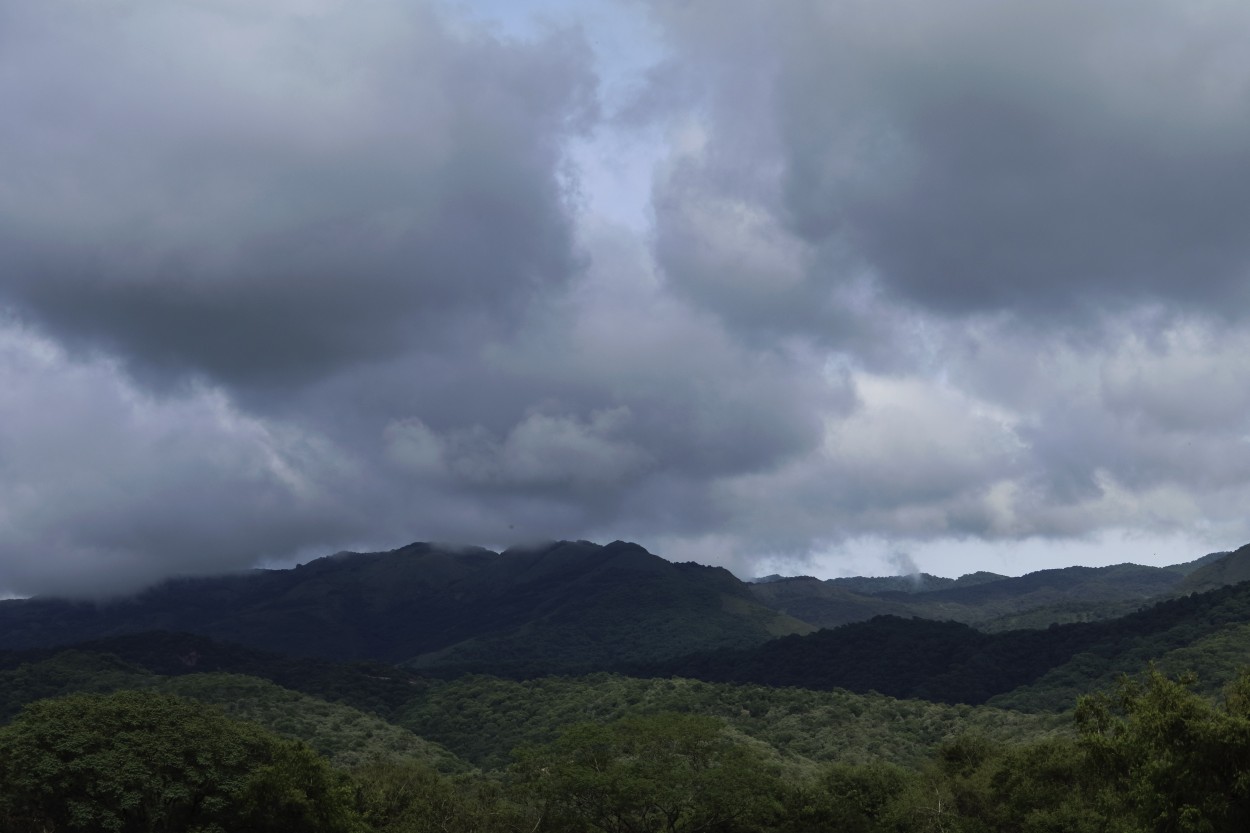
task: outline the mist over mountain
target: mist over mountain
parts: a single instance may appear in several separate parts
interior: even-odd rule
[[[525,677],[632,667],[710,651],[755,649],[778,637],[868,622],[856,645],[872,654],[881,645],[875,634],[912,633],[923,642],[942,621],[950,638],[982,654],[988,633],[1112,619],[1185,592],[1185,581],[1213,587],[1237,578],[1246,549],[1165,569],[1127,564],[1101,568],[1073,567],[1009,577],[981,573],[956,580],[922,576],[868,577],[822,581],[806,576],[745,584],[723,568],[668,561],[635,544],[564,541],[494,551],[478,547],[415,543],[387,552],[335,554],[286,570],[257,570],[226,576],[169,580],[133,596],[93,602],[40,598],[0,602],[0,649],[44,648],[151,631],[184,632],[292,656],[398,663],[439,676],[475,672]],[[899,626],[871,625],[892,616]],[[927,679],[923,662],[912,671]]]
[[[514,548],[501,553],[474,547],[450,547],[418,543],[383,553],[339,553],[287,570],[258,570],[230,576],[170,580],[131,597],[101,602],[37,599],[0,601],[0,648],[29,648],[153,630],[185,631],[288,654],[342,659],[370,659],[441,667],[483,663],[573,669],[606,662],[670,656],[706,648],[757,644],[780,634],[811,631],[811,626],[768,608],[752,598],[749,588],[722,568],[668,562],[631,543],[617,542],[603,546],[583,541]]]

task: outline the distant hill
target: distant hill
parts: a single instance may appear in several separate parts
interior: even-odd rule
[[[1216,553],[1194,562],[1197,566],[1184,577],[1177,587],[1178,592],[1186,593],[1199,592],[1250,580],[1250,544],[1228,553]]]
[[[254,676],[206,671],[163,676],[140,665],[128,663],[114,654],[88,649],[67,649],[39,658],[32,657],[12,667],[0,667],[0,726],[16,716],[21,707],[34,700],[80,692],[104,693],[121,690],[152,689],[218,706],[230,716],[257,723],[277,733],[302,740],[339,766],[351,767],[379,759],[418,759],[444,772],[464,771],[469,767],[441,746],[423,739],[381,717],[340,702],[334,703]],[[363,669],[341,671],[355,691],[368,690],[373,678]],[[417,690],[408,686],[405,700],[411,699]]]
[[[887,592],[922,593],[956,587],[966,587],[1001,580],[1009,577],[985,571],[979,571],[954,579],[923,573],[881,577],[840,577],[827,580],[828,584],[863,594],[878,594]]]
[[[1198,569],[1232,554],[1232,551],[1220,551],[1211,553],[1191,561],[1164,567],[1167,569],[1178,573],[1186,577]]]
[[[173,580],[126,599],[99,604],[50,599],[0,601],[0,648],[46,647],[145,631],[185,631],[288,655],[414,663],[422,667],[571,670],[612,661],[651,659],[710,648],[758,644],[781,634],[810,631],[811,627],[756,602],[746,585],[721,568],[671,563],[634,544],[618,542],[603,546],[579,540],[497,552],[476,548],[450,548],[421,543],[382,553],[340,553],[288,570],[257,571],[224,577]]]
[[[933,635],[932,622],[958,622],[965,627],[943,630],[942,645],[959,643],[969,656],[995,656],[993,646],[1025,640],[1031,660],[998,659],[1001,681],[979,688],[966,688],[956,679],[877,690],[887,693],[972,703],[1030,683],[1071,658],[1066,655],[1036,659],[1047,651],[1011,631],[1112,620],[1194,588],[1217,587],[1250,574],[1250,547],[1166,569],[1129,564],[1044,570],[1013,578],[981,573],[954,580],[928,576],[821,580],[810,577],[782,578],[747,585],[722,568],[668,562],[633,543],[560,542],[502,551],[418,543],[381,553],[338,553],[289,570],[261,570],[221,577],[171,580],[128,599],[94,603],[49,599],[0,601],[0,650],[46,648],[157,631],[193,634],[287,656],[399,664],[431,677],[483,673],[520,679],[552,674],[644,667],[683,656],[758,647],[776,637],[892,617],[909,624],[866,628],[858,637],[868,654],[895,651],[884,647],[900,632],[920,646]],[[828,684],[860,686],[845,668]],[[931,645],[914,669],[942,653]],[[838,654],[835,663],[854,666],[859,660]],[[1224,654],[1236,650],[1226,637],[1217,644]]]
[[[955,580],[929,576],[817,580],[809,577],[775,580],[750,586],[758,601],[820,627],[835,627],[884,615],[956,621],[977,626],[1015,618],[1021,625],[1045,627],[1050,624],[1106,618],[1129,612],[1147,601],[1170,596],[1185,578],[1175,569],[1125,564],[1099,568],[1077,567],[1039,571],[1018,577],[1005,577],[990,573],[977,573]]]
[[[1174,670],[1201,669],[1213,687],[1230,680],[1250,652],[1250,586],[1248,582],[1198,594],[1164,600],[1116,619],[989,634],[958,622],[883,616],[804,636],[788,636],[751,649],[707,652],[635,670],[643,674],[689,677],[708,681],[826,689],[839,688],[950,703],[981,704],[1030,710],[1071,708],[1077,695],[1111,682],[1118,673],[1137,673],[1151,661],[1167,662]]]
[[[863,594],[874,594],[882,592],[897,592],[916,593],[945,588],[955,585],[955,580],[926,573],[916,573],[908,575],[869,577],[859,576],[827,579],[828,584]]]
[[[828,580],[822,580],[811,577],[796,577],[776,580],[751,586],[751,591],[757,600],[770,608],[823,628],[835,627],[889,614],[904,616],[911,615],[911,608],[904,602],[883,599],[871,594],[857,592]]]
[[[389,665],[369,662],[340,663],[316,658],[294,657],[248,648],[199,635],[158,631],[122,635],[66,646],[0,651],[0,678],[5,679],[6,695],[13,696],[14,678],[1,676],[24,666],[39,666],[67,652],[107,657],[105,668],[119,662],[128,672],[134,669],[167,677],[211,673],[241,674],[266,679],[283,687],[308,693],[332,702],[341,702],[388,719],[413,696],[413,691],[428,683],[424,678]],[[71,676],[56,682],[68,690],[83,690]],[[4,718],[4,697],[0,696],[0,723]],[[51,696],[61,692],[59,688],[38,696]],[[26,696],[16,699],[19,704],[33,698]],[[105,691],[120,687],[109,682]]]

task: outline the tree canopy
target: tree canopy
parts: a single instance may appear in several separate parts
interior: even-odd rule
[[[105,696],[85,694],[34,702],[10,725],[0,729],[0,828],[18,833],[50,830],[137,833],[178,830],[205,833],[304,831],[311,833],[346,833],[353,830],[350,786],[317,755],[300,742],[284,740],[250,724],[233,721],[211,708],[152,692],[124,691]]]

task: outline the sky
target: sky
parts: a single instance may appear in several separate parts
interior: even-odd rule
[[[1250,4],[1235,0],[790,0],[464,0],[0,0],[0,594],[114,595],[172,576],[288,564],[345,549],[390,549],[418,539],[496,546],[551,539],[632,540],[669,559],[723,565],[741,575],[1020,572],[1075,564],[1176,563],[1250,542]]]

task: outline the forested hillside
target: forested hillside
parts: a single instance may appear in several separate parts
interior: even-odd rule
[[[508,667],[531,673],[586,670],[621,660],[657,659],[709,648],[759,644],[781,634],[812,631],[811,626],[756,603],[747,587],[724,569],[670,562],[624,541],[602,546],[584,542],[558,542],[496,553],[478,548],[449,548],[417,543],[388,553],[336,554],[290,570],[255,571],[233,576],[169,581],[130,598],[96,602],[37,599],[0,601],[0,648],[48,647],[121,634],[160,630],[196,633],[284,654],[342,660],[408,661],[423,667]]]
[[[173,583],[129,604],[128,621],[107,605],[58,627],[39,618],[61,603],[13,604],[19,642],[41,633],[48,644],[76,628],[172,618],[233,628],[282,626],[252,643],[292,638],[299,618],[325,608],[308,633],[347,621],[349,633],[333,644],[415,644],[402,632],[431,614],[402,596],[465,609],[425,640],[513,621],[402,664],[300,656],[224,642],[198,632],[97,633],[76,645],[0,650],[0,830],[27,832],[172,829],[400,833],[435,831],[800,833],[804,831],[1119,831],[1233,830],[1250,820],[1250,675],[1250,582],[1153,602],[1118,618],[990,633],[962,623],[892,615],[768,640],[768,629],[803,629],[752,600],[749,589],[724,571],[666,563],[631,545],[575,545],[501,554],[433,549],[325,559],[298,570],[214,580],[197,602],[194,583]],[[1234,569],[1210,559],[1193,570],[1054,571],[1015,581],[989,577],[906,593],[888,589],[856,596],[886,604],[992,603],[1070,586],[1089,594],[1113,583]],[[371,617],[408,610],[393,634],[370,637]],[[664,658],[665,651],[710,644],[722,647]],[[181,750],[190,742],[204,751],[190,763]],[[489,617],[475,614],[489,599],[501,604]]]
[[[1233,830],[1250,820],[1250,792],[1227,762],[1250,761],[1250,678],[1241,675],[1215,705],[1156,672],[1080,701],[1073,716],[1040,717],[987,708],[949,707],[885,697],[674,680],[646,681],[606,675],[513,682],[475,676],[422,688],[402,710],[398,722],[459,752],[460,758],[391,723],[256,679],[216,673],[161,677],[102,654],[73,651],[3,672],[3,691],[35,697],[0,734],[0,828],[25,833],[52,829],[69,831],[178,829],[387,833],[426,831],[724,831],[794,833],[806,830],[910,831],[951,830],[1103,831]]]
[[[1236,667],[1194,653],[1194,645],[1205,640],[1207,647],[1243,645],[1240,626],[1250,622],[1250,583],[1164,601],[1117,619],[1052,626],[1044,629],[985,633],[959,623],[885,616],[807,635],[781,638],[752,649],[701,654],[638,669],[638,673],[686,676],[705,680],[826,689],[838,687],[861,692],[874,691],[898,697],[917,697],[941,702],[979,704],[991,700],[1029,709],[1066,709],[1080,692],[1113,682],[1115,674],[1136,672],[1152,661],[1167,661],[1173,651],[1187,651],[1193,667],[1202,667],[1214,685],[1233,677]]]

